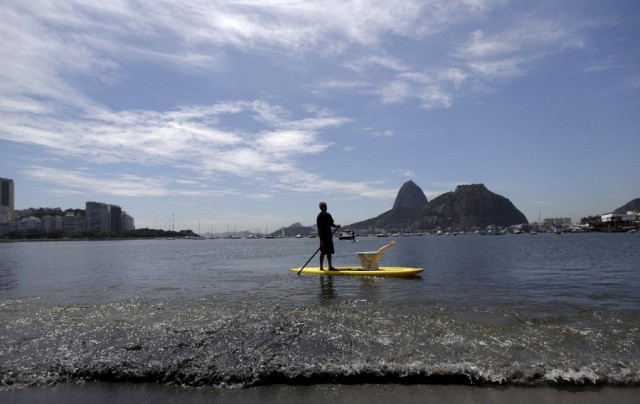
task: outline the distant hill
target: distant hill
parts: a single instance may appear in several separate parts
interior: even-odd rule
[[[420,229],[431,229],[436,227],[449,228],[469,229],[474,227],[485,228],[490,225],[505,226],[527,223],[525,215],[514,206],[509,199],[491,192],[483,184],[459,185],[455,191],[446,193],[432,200],[420,213],[420,217],[413,227]]]
[[[421,188],[411,181],[402,186],[395,201],[392,209],[374,218],[350,225],[346,228],[362,230],[400,230],[421,231],[438,228],[470,229],[475,227],[482,228],[492,225],[507,227],[511,225],[527,223],[526,217],[506,198],[490,191],[482,184],[461,185],[457,187],[455,191],[446,193],[428,202]]]
[[[636,198],[621,207],[617,209],[615,209],[613,213],[620,214],[625,214],[629,211],[640,210],[640,198]]]
[[[353,229],[369,231],[392,229],[405,229],[411,227],[419,217],[421,209],[427,205],[428,201],[421,188],[412,181],[408,181],[402,185],[397,195],[392,209],[374,218],[352,224],[345,227],[348,229]]]
[[[302,224],[297,222],[287,227],[284,227],[270,234],[272,236],[278,236],[293,237],[297,235],[307,236],[310,234],[318,232],[315,225],[307,227],[302,225]]]

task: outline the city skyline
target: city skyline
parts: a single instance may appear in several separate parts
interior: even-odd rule
[[[633,1],[457,1],[352,2],[348,1],[284,2],[123,1],[116,4],[64,0],[57,2],[11,2],[0,9],[0,53],[5,61],[0,68],[0,175],[15,180],[15,208],[47,206],[67,208],[92,200],[118,200],[136,220],[136,227],[155,227],[174,215],[176,229],[278,228],[297,222],[313,225],[320,200],[326,201],[337,222],[345,224],[366,220],[390,209],[401,184],[410,179],[420,186],[429,200],[462,184],[483,183],[492,191],[507,198],[533,222],[540,217],[581,217],[606,213],[639,196],[640,107],[640,4]]]
[[[53,207],[32,207],[21,209],[13,209],[12,196],[5,193],[5,183],[13,183],[11,179],[0,178],[3,186],[0,200],[2,209],[0,220],[0,236],[14,232],[24,232],[33,231],[45,234],[49,233],[67,236],[71,236],[77,233],[115,233],[119,234],[135,229],[135,219],[131,216],[118,205],[92,201],[85,201],[85,209]],[[4,207],[7,211],[6,216]]]

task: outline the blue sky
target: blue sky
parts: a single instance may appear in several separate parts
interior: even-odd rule
[[[136,219],[136,227],[164,227],[173,214],[176,228],[223,231],[229,228],[271,230],[297,222],[314,224],[318,201],[325,200],[337,223],[346,224],[370,218],[390,209],[401,185],[411,178],[430,199],[468,183],[483,183],[492,191],[508,198],[533,222],[541,217],[579,217],[609,212],[640,195],[640,2],[619,0],[511,1],[504,0],[302,1],[249,0],[241,1],[170,0],[104,1],[7,1],[0,10],[0,177],[15,179],[16,208],[39,207],[83,208],[87,200],[118,204]]]

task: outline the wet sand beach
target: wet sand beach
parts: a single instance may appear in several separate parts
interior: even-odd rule
[[[395,404],[429,402],[474,403],[586,403],[637,403],[640,398],[640,387],[571,387],[563,388],[541,387],[490,387],[443,385],[398,385],[392,384],[362,385],[339,385],[289,386],[279,385],[264,387],[237,389],[204,388],[200,389],[175,387],[150,384],[92,383],[79,383],[77,384],[64,384],[47,387],[33,387],[0,392],[0,401],[7,404],[16,403],[78,403],[82,402],[101,403],[159,403],[186,402],[193,403],[230,402],[253,403],[276,402],[280,404],[297,403],[366,403],[391,402]]]

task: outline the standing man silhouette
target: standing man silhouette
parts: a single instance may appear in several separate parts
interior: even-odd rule
[[[332,254],[334,254],[333,235],[332,228],[339,228],[340,225],[335,224],[331,215],[327,211],[327,204],[324,202],[320,202],[319,207],[321,211],[317,217],[317,228],[320,241],[320,270],[324,270],[323,266],[325,254],[326,254],[330,272],[336,270],[332,265]]]

